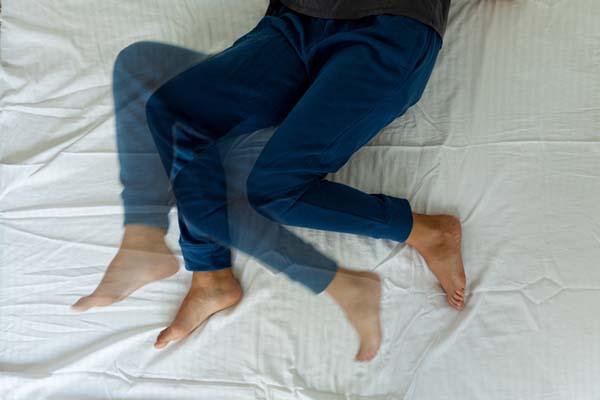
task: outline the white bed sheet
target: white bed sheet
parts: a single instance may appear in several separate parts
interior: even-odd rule
[[[304,229],[293,229],[348,267],[376,270],[384,277],[383,344],[378,358],[366,364],[352,362],[359,341],[333,302],[325,296],[313,296],[306,290],[235,252],[235,270],[246,294],[239,306],[216,315],[184,341],[158,352],[151,347],[156,334],[171,320],[189,284],[190,272],[183,270],[170,279],[147,286],[119,304],[81,314],[71,312],[68,305],[95,288],[119,244],[122,218],[110,80],[115,54],[128,44],[142,39],[166,41],[207,52],[220,51],[254,26],[266,9],[265,0],[88,0],[6,0],[2,1],[0,93],[0,398],[4,400],[57,399],[254,399],[540,399],[600,399],[600,320],[597,309],[600,299],[600,2],[596,0],[454,0],[444,47],[423,99],[352,157],[349,163],[331,178],[360,188],[408,198],[417,213],[452,213],[462,219],[464,235],[463,253],[468,282],[466,309],[453,311],[420,255],[410,247],[383,240]],[[176,250],[178,233],[174,211],[168,240]]]

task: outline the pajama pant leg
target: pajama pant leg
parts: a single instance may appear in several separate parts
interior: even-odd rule
[[[228,230],[226,183],[217,142],[226,136],[239,135],[277,124],[282,120],[306,89],[306,76],[303,64],[285,38],[270,26],[271,16],[261,20],[255,28],[239,39],[230,47],[189,68],[164,84],[149,97],[146,106],[146,117],[166,173],[170,180],[176,197],[181,236],[179,241],[187,270],[204,271],[230,267],[230,253],[228,247],[231,243]]]
[[[439,36],[428,26],[404,17],[391,15],[377,15],[369,26],[334,34],[318,44],[309,63],[314,69],[316,75],[312,84],[282,123],[261,152],[247,180],[247,191],[250,203],[263,215],[281,224],[356,234],[404,242],[412,230],[412,213],[408,200],[380,194],[368,194],[348,186],[323,179],[326,174],[337,171],[360,147],[364,145],[384,127],[401,115],[420,98],[431,73],[441,44]],[[330,21],[333,25],[347,23]]]
[[[410,231],[412,221],[408,201],[379,194],[371,195],[322,179],[326,174],[340,168],[350,156],[386,125],[401,114],[420,97],[435,61],[441,42],[432,30],[413,20],[397,16],[381,15],[372,20],[372,25],[334,35],[314,45],[322,29],[339,23],[321,19],[298,18],[298,14],[286,20],[263,18],[258,26],[217,57],[212,57],[176,77],[158,90],[149,100],[146,108],[148,120],[162,160],[176,194],[182,235],[180,241],[187,268],[193,270],[211,269],[205,262],[220,250],[197,243],[200,238],[210,236],[223,245],[229,244],[224,175],[217,143],[228,135],[241,135],[285,119],[263,150],[247,180],[247,196],[253,207],[267,220],[290,225],[361,234],[403,241]],[[299,255],[301,247],[292,240],[280,242],[280,248],[270,260],[279,265],[288,265],[287,274],[316,292],[322,291],[333,277],[336,266],[324,256],[322,265],[311,264],[320,257],[309,258],[308,269]],[[309,74],[310,88],[304,88],[305,72]],[[289,253],[281,252],[290,242],[292,246]],[[315,267],[314,279],[306,272]],[[298,43],[295,38],[314,43]]]

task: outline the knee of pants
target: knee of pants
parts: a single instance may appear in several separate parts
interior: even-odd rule
[[[161,46],[159,42],[145,41],[138,41],[130,44],[119,51],[113,65],[113,77],[118,79],[113,79],[113,81],[119,81],[118,77],[128,73],[133,73],[139,70],[143,66],[147,60],[147,56],[153,51],[157,51],[157,48]]]
[[[277,184],[268,170],[260,168],[253,168],[248,177],[246,183],[246,190],[248,201],[254,210],[263,216],[271,220],[281,223],[285,223],[284,213],[296,202],[295,194],[298,193],[298,189],[289,188],[285,185]]]

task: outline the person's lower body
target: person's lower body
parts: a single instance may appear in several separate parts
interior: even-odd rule
[[[217,193],[218,200],[222,202],[222,169],[215,141],[226,134],[242,134],[279,123],[304,90],[305,78],[293,75],[297,70],[289,71],[287,76],[275,76],[270,86],[274,93],[264,95],[262,104],[255,104],[258,90],[252,87],[269,69],[278,70],[267,61],[260,67],[252,61],[258,59],[257,48],[266,46],[267,42],[259,33],[255,37],[248,34],[242,37],[247,43],[210,56],[167,43],[144,41],[131,44],[120,52],[115,62],[113,73],[113,92],[115,107],[118,153],[120,162],[125,232],[118,252],[107,269],[102,280],[94,292],[79,299],[73,306],[75,310],[84,311],[92,307],[109,305],[125,298],[135,290],[151,282],[170,276],[178,270],[178,262],[164,240],[169,224],[169,212],[176,203],[172,184],[182,166],[201,153],[208,167],[202,175],[202,184],[213,185],[203,192]],[[241,295],[240,287],[232,274],[227,230],[213,231],[206,235],[196,231],[190,246],[183,246],[185,259],[202,260],[194,264],[186,263],[186,269],[194,272],[191,290],[168,332],[176,337],[193,329],[187,321],[188,310],[193,309],[197,321],[238,301]],[[261,252],[263,261],[317,292],[325,274],[328,279],[336,270],[336,264],[277,224],[267,221],[279,230],[275,248]],[[164,94],[172,85],[165,85],[194,67],[204,70],[195,82],[204,88],[205,109],[213,125],[208,129],[188,123],[178,111],[168,120],[168,109],[155,109],[158,89]],[[238,75],[239,80],[219,81],[225,71],[232,71],[244,63],[254,64],[254,74]],[[198,287],[203,288],[201,297],[211,293],[219,293],[211,296],[211,307],[197,303]],[[191,238],[182,213],[178,212],[179,224],[182,237]],[[227,226],[226,216],[215,213],[216,219]],[[268,39],[269,50],[277,50],[271,35]],[[160,124],[173,124],[164,131],[160,130]],[[254,106],[236,108],[236,104]],[[200,110],[204,109],[201,102],[196,102]],[[180,92],[183,96],[191,86]],[[296,258],[284,255],[296,253]],[[156,112],[147,117],[148,110]],[[280,54],[286,54],[282,45]],[[171,99],[169,106],[177,104]]]
[[[218,277],[198,284],[197,296],[191,296],[194,284],[173,324],[159,335],[157,343],[161,347],[186,335],[215,310],[201,306],[197,299],[221,283],[229,286],[231,295],[217,307],[225,307],[239,301],[239,287],[232,287],[228,246],[233,245],[228,227],[226,185],[221,155],[216,144],[225,137],[245,134],[265,127],[280,124],[259,155],[247,179],[247,197],[254,210],[273,223],[351,233],[408,242],[415,222],[407,200],[380,194],[367,194],[347,186],[325,180],[325,175],[340,168],[352,154],[420,98],[433,67],[441,42],[433,30],[419,22],[399,16],[379,15],[353,20],[333,20],[307,17],[281,6],[260,21],[255,28],[222,52],[193,64],[165,83],[148,98],[145,111],[151,133],[165,173],[159,180],[164,188],[170,182],[177,201],[181,246],[186,268],[195,272],[194,277]],[[337,274],[337,266],[325,257],[315,257],[322,263],[317,267],[300,262],[300,268],[283,268],[288,275],[318,294],[325,289],[338,301],[361,336],[361,350],[357,358],[368,359],[376,353],[380,340],[378,313],[379,280],[372,272]],[[164,212],[174,200],[163,190],[156,202],[159,208],[138,212],[140,219],[125,217],[130,222],[165,227]],[[298,266],[298,262],[284,258],[283,262]]]
[[[409,18],[385,14],[353,20],[320,19],[304,16],[281,6],[226,50],[190,68],[165,84],[150,97],[147,106],[148,121],[177,199],[181,236],[180,243],[187,268],[191,270],[217,269],[227,266],[227,246],[231,245],[228,228],[226,186],[220,152],[215,144],[225,136],[233,136],[280,124],[262,151],[247,179],[248,202],[263,216],[280,224],[343,232],[402,241],[407,239],[412,227],[412,213],[408,200],[380,194],[368,194],[348,186],[323,179],[326,174],[336,171],[361,147],[420,98],[433,68],[442,41],[432,28]],[[320,284],[310,286],[317,294],[325,288],[334,274],[323,274]],[[205,237],[211,237],[223,245],[206,244]]]

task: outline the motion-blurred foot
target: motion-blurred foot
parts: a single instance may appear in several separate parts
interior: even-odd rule
[[[465,303],[464,292],[466,284],[466,279],[461,252],[461,224],[457,217],[446,215],[426,215],[413,213],[413,228],[406,243],[416,248],[426,261],[429,268],[437,278],[447,295],[447,300],[450,305],[458,310],[463,310]]]
[[[158,335],[155,345],[158,349],[165,347],[169,342],[180,340],[187,336],[212,314],[232,306],[240,301],[242,297],[242,290],[230,268],[206,272],[194,272],[190,289],[183,301],[175,318],[171,324]]]
[[[326,290],[341,307],[349,321],[356,330],[360,337],[360,348],[354,359],[358,361],[368,361],[374,358],[380,348],[381,340],[380,312],[381,284],[380,277],[375,273],[367,271],[354,271],[346,269],[340,267]]]
[[[102,307],[123,300],[136,290],[147,284],[171,276],[179,270],[179,263],[172,251],[168,247],[164,239],[165,231],[159,228],[141,225],[127,225],[120,248],[108,267],[101,281],[92,294],[82,297],[70,307],[76,311],[85,311],[92,307]]]

